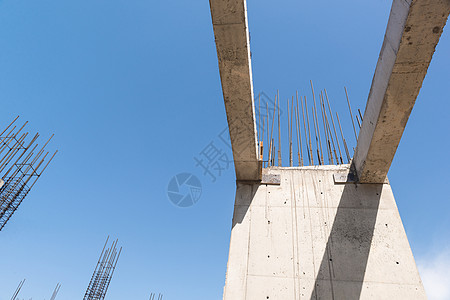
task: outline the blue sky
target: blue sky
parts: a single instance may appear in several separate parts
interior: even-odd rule
[[[195,164],[194,158],[211,142],[218,143],[225,154],[232,155],[226,145],[220,143],[219,135],[227,125],[208,1],[84,1],[23,1],[1,0],[0,5],[0,126],[4,127],[17,115],[30,122],[28,129],[46,136],[56,133],[50,147],[60,151],[50,167],[0,234],[0,299],[9,299],[20,280],[27,278],[20,298],[48,299],[57,283],[62,283],[59,299],[78,299],[83,296],[106,237],[118,238],[124,248],[107,295],[108,299],[147,299],[151,291],[164,293],[164,299],[221,299],[225,278],[235,187],[233,165],[213,182]],[[336,110],[346,114],[343,86],[348,86],[353,107],[364,109],[388,19],[391,1],[248,1],[254,91],[274,95],[278,88],[282,97],[290,97],[298,89],[308,91],[310,78],[318,89],[327,88],[329,97],[334,97]],[[436,257],[450,245],[450,197],[445,187],[450,178],[448,152],[450,76],[450,35],[446,27],[437,49],[389,173],[389,177],[414,255],[423,265],[430,266],[426,259]],[[178,208],[167,199],[167,186],[172,176],[182,172],[191,172],[201,180],[203,189],[199,203],[189,208]],[[351,125],[345,124],[345,131],[351,135]]]

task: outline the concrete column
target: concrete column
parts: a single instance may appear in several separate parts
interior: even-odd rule
[[[250,53],[250,48],[246,6],[246,0],[210,0],[211,12],[216,44],[222,88],[231,140],[237,180],[246,180],[251,181],[260,180],[260,165],[258,157],[255,116]]]
[[[358,299],[395,300],[427,299],[398,211],[391,188],[389,184],[341,184],[334,182],[335,174],[348,174],[349,165],[291,168],[272,168],[268,174],[280,174],[281,185],[249,184],[238,184],[237,188],[224,296],[223,300],[262,300],[339,299],[354,300]]]
[[[373,79],[367,103],[361,130],[359,134],[355,156],[353,160],[360,183],[382,183],[385,179],[425,76],[433,54],[447,20],[450,10],[450,0],[394,0],[392,7],[384,40]]]

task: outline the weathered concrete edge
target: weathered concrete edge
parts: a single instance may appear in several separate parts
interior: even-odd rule
[[[400,0],[394,0],[392,7],[384,40],[373,79],[364,116],[364,120],[359,136],[354,161],[355,168],[361,183],[382,183],[386,177],[410,114],[421,87],[433,54],[447,20],[450,10],[450,1],[446,0],[437,1],[425,0],[410,1]]]
[[[211,14],[215,37],[224,101],[226,110],[237,180],[257,181],[261,179],[261,165],[258,159],[258,154],[256,126],[250,52],[250,47],[246,0],[232,0],[226,1],[210,0]]]

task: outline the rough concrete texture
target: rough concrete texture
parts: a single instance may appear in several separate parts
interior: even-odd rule
[[[246,0],[210,0],[211,12],[216,44],[222,87],[234,159],[237,180],[248,180],[252,181],[261,179],[260,174],[260,166],[258,159],[255,116],[251,66],[249,37],[247,19]]]
[[[281,174],[281,185],[237,184],[236,200],[233,221],[224,299],[229,300],[271,299],[275,300],[310,299],[427,299],[425,294],[391,189],[390,184],[334,184],[333,173],[348,172],[349,165],[293,168],[271,168],[269,174]]]
[[[365,183],[382,183],[387,175],[390,166],[425,76],[433,54],[447,20],[450,10],[450,0],[394,0],[392,7],[384,40],[376,68],[364,115],[363,125],[359,134],[356,152],[353,159],[360,182]]]

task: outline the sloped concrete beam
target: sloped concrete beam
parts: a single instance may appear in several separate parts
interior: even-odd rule
[[[385,36],[373,79],[367,103],[362,127],[358,139],[357,146],[353,162],[358,176],[361,183],[380,183],[384,182],[412,109],[421,87],[433,54],[438,43],[450,11],[450,0],[394,0],[392,6]]]
[[[252,181],[260,180],[260,165],[258,158],[254,105],[249,38],[246,4],[246,0],[210,0],[210,5],[216,45],[224,100],[232,147],[237,180]]]

